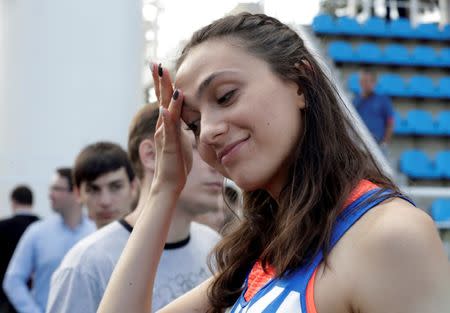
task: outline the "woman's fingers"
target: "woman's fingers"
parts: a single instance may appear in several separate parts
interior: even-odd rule
[[[181,127],[180,118],[183,99],[183,95],[180,90],[176,90],[171,96],[167,108],[160,104],[160,115],[157,124],[157,129],[155,133],[156,155],[156,162],[155,173],[156,181],[163,181],[180,192],[185,183],[186,177],[192,166],[192,144],[186,134]]]
[[[169,73],[167,69],[163,68],[161,64],[158,65],[154,63],[150,63],[150,69],[152,74],[156,96],[158,100],[160,106],[167,108],[169,107],[172,100],[173,94],[173,90],[171,78]],[[156,125],[157,130],[161,125],[163,120],[161,115],[161,113]]]
[[[175,125],[179,125],[181,117],[181,112],[183,97],[181,90],[177,89],[176,89],[172,95],[170,102],[170,103],[167,108],[169,114],[171,119]],[[158,129],[163,121],[161,113],[162,112],[160,109],[160,115],[157,122],[156,127],[156,129]],[[163,108],[165,107],[163,106],[159,106]]]
[[[159,128],[160,130],[163,121],[162,112],[162,108],[164,107],[160,106],[160,109],[158,118],[155,130],[158,131]]]
[[[172,81],[168,70],[163,67],[161,63],[158,65],[155,63],[151,63],[150,68],[152,76],[154,83],[155,93],[158,101],[163,107],[168,108],[173,92]]]
[[[155,92],[158,102],[160,101],[160,88],[158,70],[158,66],[157,64],[152,62],[151,64],[150,62],[150,68],[154,84]]]
[[[158,67],[159,84],[160,98],[160,103],[163,107],[168,108],[169,105],[172,97],[173,91],[172,83],[169,72],[168,73],[167,69],[163,68],[161,64],[159,64]]]
[[[171,97],[170,103],[167,108],[160,106],[160,115],[157,122],[157,130],[161,128],[164,140],[164,145],[171,145],[180,140],[180,133],[177,128],[180,128],[180,119],[182,103],[183,99],[183,95],[181,91],[177,89]]]
[[[171,138],[171,144],[177,142],[178,144],[180,140],[179,135],[180,137],[179,127],[180,129],[180,118],[182,102],[182,98],[183,96],[180,90],[176,89],[172,95],[170,103],[167,109],[165,108],[162,109],[163,114],[164,129],[168,138]]]
[[[177,151],[176,147],[179,142],[179,138],[177,138],[178,134],[176,127],[176,123],[171,115],[171,114],[167,109],[163,109],[162,114],[163,112],[163,124],[164,132],[163,130],[164,138],[164,144],[165,152],[176,153]]]
[[[183,99],[183,95],[181,90],[177,89],[173,92],[171,101],[169,105],[168,109],[170,112],[172,117],[179,123],[179,121],[181,117],[181,111]]]

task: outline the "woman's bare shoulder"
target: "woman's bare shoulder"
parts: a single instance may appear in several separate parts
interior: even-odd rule
[[[359,277],[355,301],[360,312],[386,312],[390,311],[401,312],[433,312],[438,308],[450,309],[450,304],[447,296],[450,291],[450,269],[448,260],[434,222],[428,214],[422,210],[415,207],[405,200],[398,198],[394,198],[386,201],[372,209],[365,224],[366,229],[357,246],[358,264],[355,268]]]
[[[426,239],[430,234],[431,236],[438,235],[435,224],[429,215],[423,210],[416,207],[406,200],[399,198],[393,198],[385,201],[375,207],[372,211],[372,221],[369,230],[367,239],[374,243],[383,244],[387,239],[387,243],[395,243],[391,239],[406,240],[413,239],[417,243],[419,238]]]
[[[435,224],[431,217],[423,210],[400,198],[394,198],[385,201],[372,209],[370,213],[369,219],[366,223],[365,235],[361,239],[361,252],[366,255],[376,252],[377,258],[382,258],[387,262],[393,262],[404,261],[408,260],[412,257],[426,256],[427,259],[435,257],[439,259],[445,256],[444,250]]]

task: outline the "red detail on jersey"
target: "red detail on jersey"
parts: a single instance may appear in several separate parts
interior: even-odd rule
[[[357,186],[351,193],[344,205],[344,209],[364,194],[369,191],[373,189],[378,188],[378,186],[371,182],[367,180],[362,180]]]
[[[244,295],[244,300],[248,301],[270,280],[275,277],[275,270],[270,266],[265,267],[264,269],[259,259],[254,265],[249,275],[248,280],[248,287]]]
[[[316,306],[315,308],[314,293],[314,287],[315,279],[318,268],[317,266],[311,278],[308,283],[306,291],[306,304],[307,312],[305,313],[317,313]]]

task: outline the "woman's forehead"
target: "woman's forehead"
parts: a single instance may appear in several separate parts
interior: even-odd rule
[[[177,88],[186,88],[186,86],[198,86],[202,80],[215,73],[227,71],[235,71],[250,70],[249,68],[255,68],[261,60],[249,53],[244,49],[225,40],[211,40],[194,47],[190,50],[181,64],[175,76],[175,84]]]
[[[176,83],[184,84],[185,80],[192,81],[192,75],[198,74],[203,71],[208,70],[214,70],[215,68],[223,66],[227,60],[223,58],[223,50],[227,51],[231,48],[221,42],[205,42],[194,47],[190,49],[190,50],[183,61],[180,65],[176,74]]]

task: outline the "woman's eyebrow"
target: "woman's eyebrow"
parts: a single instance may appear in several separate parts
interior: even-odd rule
[[[197,90],[196,94],[196,98],[199,100],[204,92],[213,81],[219,77],[230,73],[235,73],[238,71],[232,70],[220,70],[222,71],[217,71],[212,73],[205,79],[201,82]]]

